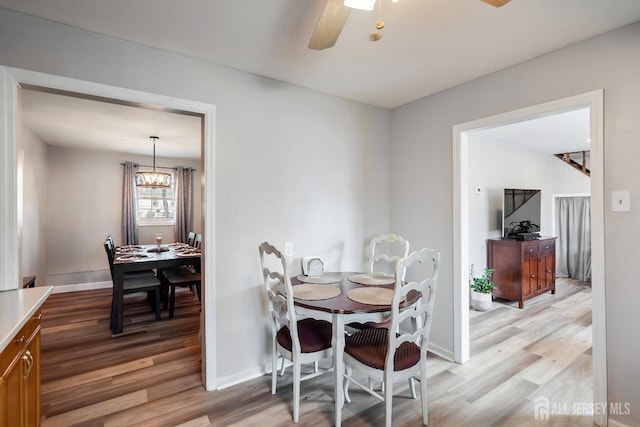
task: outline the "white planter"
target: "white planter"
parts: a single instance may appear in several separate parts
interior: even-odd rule
[[[471,290],[471,298],[470,296],[471,304],[471,308],[472,308],[478,311],[487,311],[491,309],[492,305],[492,293],[481,293]]]

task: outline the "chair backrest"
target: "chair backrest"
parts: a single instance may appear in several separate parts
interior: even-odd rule
[[[105,241],[104,245],[105,251],[107,255],[109,265],[112,276],[113,274],[113,264],[115,253],[115,247],[112,242],[112,240],[108,237]]]
[[[282,252],[267,242],[263,242],[259,247],[260,259],[262,268],[263,278],[267,299],[270,321],[274,336],[283,326],[288,326],[292,340],[293,350],[298,355],[301,351],[298,337],[297,318],[294,305],[293,295],[293,291],[290,279],[289,266],[289,260]]]
[[[397,262],[395,271],[396,277],[392,306],[391,323],[389,328],[387,357],[385,363],[385,370],[393,371],[394,355],[397,348],[404,342],[413,342],[420,346],[420,357],[425,361],[430,334],[438,275],[440,257],[440,253],[431,249],[426,248],[414,252]],[[400,310],[400,304],[411,290],[419,292],[421,296],[414,306]],[[416,319],[416,329],[411,332],[403,332],[399,326],[406,320],[411,318]],[[405,271],[408,279],[404,280]]]
[[[195,232],[189,232],[188,234],[187,241],[186,243],[191,246],[195,246],[194,245],[196,234]]]
[[[409,250],[409,242],[401,236],[393,234],[385,234],[373,238],[370,244],[369,257],[369,273],[383,273],[390,276],[395,275],[395,264],[401,259],[407,257]]]
[[[193,247],[197,248],[201,248],[202,244],[202,235],[200,234],[196,234],[194,238]]]

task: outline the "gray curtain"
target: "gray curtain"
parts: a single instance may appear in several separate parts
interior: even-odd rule
[[[134,244],[138,244],[137,204],[137,193],[135,183],[135,177],[138,167],[133,162],[124,162],[123,185],[122,223],[122,241],[124,245]]]
[[[185,168],[178,166],[175,173],[175,181],[176,206],[175,215],[174,236],[175,242],[187,242],[188,233],[193,230],[193,170],[190,168]]]
[[[556,197],[556,225],[558,237],[556,252],[556,276],[561,277],[568,277],[583,281],[591,281],[591,276],[590,197]]]

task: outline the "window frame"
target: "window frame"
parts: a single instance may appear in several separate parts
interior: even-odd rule
[[[172,174],[172,184],[171,188],[173,192],[173,197],[156,197],[152,198],[148,197],[140,197],[139,189],[136,185],[136,212],[137,224],[142,227],[153,226],[175,226],[175,207],[176,203],[175,182],[175,174],[173,169],[166,168],[168,173]],[[139,216],[140,207],[139,202],[141,199],[146,200],[172,200],[174,204],[174,216],[171,218],[140,218]],[[152,171],[152,168],[142,167],[138,169],[141,172],[148,172]]]

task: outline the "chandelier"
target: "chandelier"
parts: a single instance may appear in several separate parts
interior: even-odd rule
[[[171,188],[172,182],[172,174],[161,172],[156,172],[155,163],[155,146],[156,140],[160,138],[156,136],[149,136],[153,144],[153,172],[145,171],[136,173],[136,187],[153,188]]]

